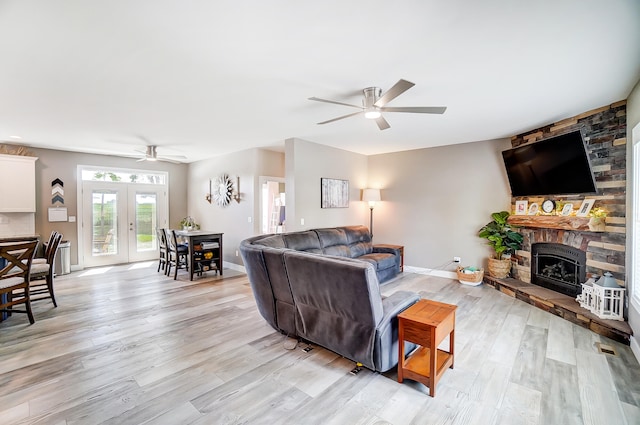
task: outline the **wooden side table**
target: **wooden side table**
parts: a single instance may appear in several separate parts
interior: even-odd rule
[[[398,315],[399,348],[398,377],[398,382],[402,383],[405,378],[420,382],[429,387],[429,395],[435,398],[435,386],[447,368],[454,368],[454,360],[455,311],[458,306],[422,299]],[[421,346],[406,359],[403,341],[412,342]],[[450,339],[448,352],[436,348],[448,335]]]
[[[376,244],[373,246],[379,247],[395,249],[399,250],[400,254],[401,263],[400,264],[400,272],[403,272],[404,258],[404,246],[391,244]]]

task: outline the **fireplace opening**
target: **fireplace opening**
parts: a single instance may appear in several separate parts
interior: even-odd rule
[[[578,295],[581,291],[581,285],[586,279],[586,253],[579,249],[566,245],[554,243],[536,243],[532,245],[531,283],[574,297]]]

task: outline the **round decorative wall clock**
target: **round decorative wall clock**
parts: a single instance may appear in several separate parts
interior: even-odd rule
[[[230,202],[232,198],[233,192],[233,182],[227,174],[221,174],[216,180],[213,189],[213,197],[216,204],[222,207],[227,206]]]
[[[550,213],[555,210],[556,206],[556,204],[553,200],[547,199],[542,204],[542,210],[546,213]]]

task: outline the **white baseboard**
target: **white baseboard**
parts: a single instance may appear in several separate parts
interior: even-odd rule
[[[640,346],[638,342],[637,338],[636,338],[632,336],[630,339],[630,347],[638,362],[640,362]]]
[[[433,276],[452,279],[457,279],[457,273],[452,271],[438,270],[418,267],[408,266],[405,265],[403,269],[404,272]]]
[[[244,266],[228,262],[224,261],[223,262],[223,268],[226,268],[244,273],[246,274],[246,269]]]

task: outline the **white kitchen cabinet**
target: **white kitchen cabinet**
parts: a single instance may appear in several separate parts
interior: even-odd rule
[[[35,161],[39,158],[35,157],[13,155],[0,155],[0,213],[21,212],[36,212],[36,207]]]

